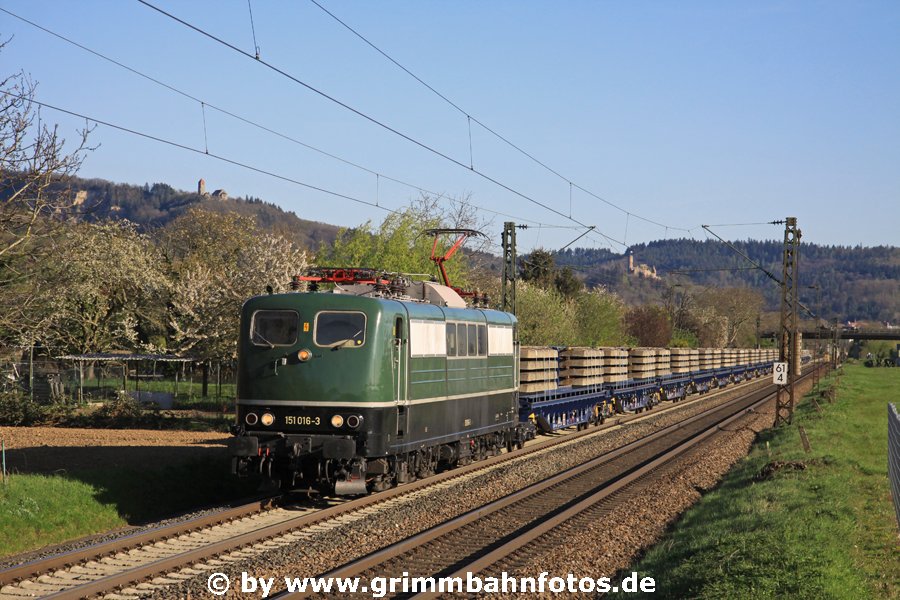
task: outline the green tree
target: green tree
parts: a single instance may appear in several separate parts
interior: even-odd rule
[[[570,298],[578,296],[584,289],[584,284],[574,273],[570,267],[565,267],[556,273],[554,284],[557,290],[563,295]]]
[[[670,345],[672,347],[685,348],[694,348],[699,347],[699,338],[693,331],[686,329],[673,329],[672,337]]]
[[[570,267],[557,268],[553,254],[543,249],[535,249],[529,255],[521,260],[520,278],[546,289],[554,288],[563,296],[573,298],[583,291],[584,284]]]
[[[454,203],[455,210],[449,212],[440,208],[440,199],[424,196],[405,209],[389,214],[376,229],[370,221],[357,228],[341,230],[332,246],[321,248],[316,259],[319,265],[341,267],[362,267],[434,278],[440,280],[439,272],[434,262],[430,260],[434,238],[425,234],[426,229],[443,228],[466,228],[477,229],[479,225],[472,212]],[[444,265],[452,285],[463,287],[469,284],[471,257],[483,242],[478,239],[471,239],[476,244],[467,251],[459,251]],[[447,236],[439,241],[436,253],[441,255],[455,239]]]
[[[555,262],[552,254],[544,249],[535,249],[527,257],[522,259],[522,267],[520,276],[523,281],[530,282],[543,288],[547,289],[553,286],[555,281]]]
[[[577,340],[574,303],[566,299],[554,289],[545,289],[528,282],[520,282],[517,288],[517,313],[520,342],[524,345],[575,345]]]
[[[596,288],[589,292],[582,292],[575,299],[575,315],[578,345],[598,347],[603,346],[615,346],[624,345],[628,342],[624,327],[624,319],[625,307],[621,300],[614,294],[603,288]]]

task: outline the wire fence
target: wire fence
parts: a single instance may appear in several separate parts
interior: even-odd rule
[[[235,370],[233,364],[226,362],[214,362],[206,364],[190,362],[171,363],[146,361],[136,362],[81,362],[60,359],[56,360],[36,360],[32,362],[0,362],[0,392],[16,392],[41,404],[56,402],[104,402],[124,392],[136,400],[153,402],[164,408],[191,408],[211,410],[230,409],[235,397]]]
[[[888,470],[894,504],[898,525],[900,527],[900,415],[895,404],[888,404]]]

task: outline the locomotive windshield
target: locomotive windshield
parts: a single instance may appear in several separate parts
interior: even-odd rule
[[[314,340],[316,345],[326,347],[358,347],[364,345],[365,339],[366,315],[360,312],[324,311],[316,314]]]
[[[299,329],[299,314],[291,310],[260,310],[253,313],[251,324],[251,342],[258,346],[266,346],[272,348],[276,346],[288,346],[296,343]]]

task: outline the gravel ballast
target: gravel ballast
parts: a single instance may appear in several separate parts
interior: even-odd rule
[[[183,583],[157,590],[151,597],[171,599],[207,593],[206,578],[213,570],[227,573],[235,582],[243,570],[258,577],[274,577],[277,583],[284,577],[303,577],[317,575],[499,498],[507,494],[639,438],[748,391],[748,386],[714,397],[705,397],[684,406],[680,410],[651,415],[647,420],[612,429],[556,447],[540,454],[511,461],[485,472],[463,477],[438,489],[426,489],[367,511],[344,526],[287,536],[282,540],[275,540],[272,548],[259,552],[248,550],[199,567],[205,573]],[[670,493],[660,491],[651,496],[666,506],[665,510],[654,512],[643,507],[656,505],[654,500],[623,519],[630,525],[620,531],[622,547],[638,551],[654,540],[670,521],[700,496],[693,482],[698,479],[699,490],[706,489],[715,483],[728,466],[743,454],[720,459],[720,451],[699,456],[700,464],[712,464],[696,474],[689,470],[675,480],[692,482],[684,487],[692,492],[673,499]],[[609,546],[611,558],[627,556],[624,552]],[[735,443],[734,448],[749,448],[749,442]],[[759,417],[770,426],[771,416]],[[567,543],[565,554],[571,554],[571,548]],[[596,563],[590,572],[599,572]],[[750,442],[756,433],[750,433]]]

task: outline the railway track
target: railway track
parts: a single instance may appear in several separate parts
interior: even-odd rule
[[[574,519],[606,518],[618,508],[636,498],[659,470],[746,414],[772,400],[775,395],[770,387],[731,401],[518,491],[320,576],[324,578],[358,578],[361,586],[371,590],[371,579],[408,581],[412,578],[452,578],[464,582],[469,574],[479,574],[501,561],[508,561],[516,554],[540,547],[540,538],[552,536],[559,526]],[[414,592],[389,593],[384,597],[425,599],[441,596],[437,591]],[[309,593],[283,592],[274,598],[294,600],[319,596]]]
[[[608,422],[603,426],[535,441],[522,450],[498,456],[380,493],[350,501],[335,501],[313,506],[274,507],[271,501],[251,503],[218,513],[29,563],[0,573],[0,600],[18,600],[37,597],[80,598],[102,595],[120,589],[120,597],[144,596],[158,588],[174,584],[220,566],[222,556],[236,561],[242,557],[242,549],[254,545],[263,548],[281,546],[302,541],[310,527],[340,526],[366,515],[377,505],[389,506],[401,498],[430,487],[448,485],[454,480],[495,467],[505,462],[574,442],[580,438],[687,406],[700,399],[709,399],[708,395],[673,404],[641,415],[624,415]],[[724,390],[731,393],[739,388],[729,387]],[[753,381],[740,385],[753,387]]]

